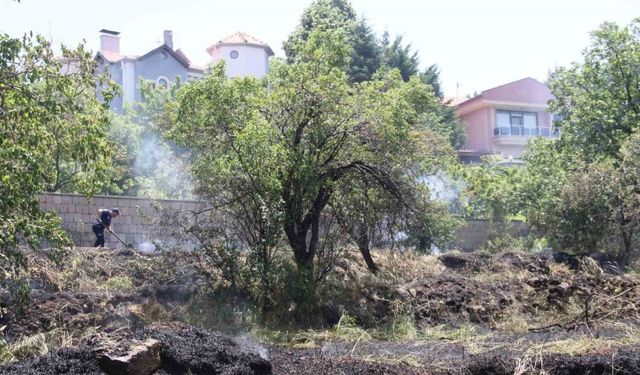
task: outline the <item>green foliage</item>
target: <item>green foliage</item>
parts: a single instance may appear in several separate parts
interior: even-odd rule
[[[442,100],[444,98],[444,94],[442,91],[440,81],[440,73],[438,67],[435,65],[431,65],[426,68],[424,72],[419,73],[419,76],[423,83],[430,85],[433,89],[434,93],[436,97]]]
[[[125,117],[114,113],[111,116],[111,123],[108,130],[107,137],[112,145],[113,155],[112,163],[109,166],[108,176],[109,176],[108,182],[103,188],[101,193],[111,195],[125,195],[136,196],[139,188],[136,179],[135,165],[136,157],[140,149],[140,143],[142,128]]]
[[[636,255],[638,218],[636,205],[639,182],[636,165],[639,156],[635,150],[639,144],[637,132],[640,118],[640,90],[637,79],[640,68],[640,19],[635,19],[628,28],[606,23],[592,34],[592,43],[584,52],[584,63],[559,69],[551,75],[550,85],[555,98],[551,104],[551,110],[560,114],[561,137],[558,141],[541,140],[534,142],[525,156],[527,177],[522,186],[522,196],[528,219],[536,232],[546,237],[552,247],[581,254],[603,251],[624,265]]]
[[[100,75],[96,77],[95,72],[96,67],[91,55],[81,46],[73,50],[62,48],[62,58],[55,58],[48,42],[42,37],[28,35],[20,39],[1,34],[0,39],[0,181],[0,220],[2,224],[0,231],[0,284],[9,287],[20,300],[26,296],[28,288],[19,277],[28,264],[18,246],[21,243],[36,246],[44,239],[52,246],[51,256],[57,257],[61,248],[70,244],[69,238],[60,226],[60,219],[57,215],[40,211],[36,194],[46,190],[65,190],[68,184],[87,194],[99,191],[111,156],[111,150],[106,139],[106,129],[108,122],[107,109],[114,92],[113,84]],[[98,100],[98,91],[103,99]]]
[[[374,32],[368,24],[365,18],[360,18],[357,22],[351,38],[351,45],[353,49],[351,58],[351,62],[348,68],[347,72],[350,82],[361,82],[369,80],[373,77],[375,73],[381,66],[381,48],[376,37]]]
[[[173,126],[168,133],[172,139],[194,150],[195,158],[193,169],[199,195],[229,213],[235,236],[266,261],[283,238],[288,242],[297,266],[302,290],[312,294],[314,281],[325,272],[325,267],[315,268],[316,263],[335,257],[348,236],[323,215],[336,213],[343,200],[368,195],[380,203],[367,212],[380,214],[389,213],[405,219],[417,218],[430,203],[427,190],[419,188],[418,177],[433,171],[442,159],[453,160],[453,152],[443,138],[419,125],[420,115],[438,105],[431,91],[416,77],[405,83],[396,71],[380,74],[373,80],[355,84],[350,83],[345,71],[350,59],[350,50],[343,33],[313,31],[308,36],[306,43],[294,45],[294,58],[290,64],[275,63],[266,78],[226,79],[223,65],[216,66],[211,75],[179,90]],[[347,195],[346,185],[355,190]]]
[[[109,289],[119,289],[123,290],[130,289],[133,287],[133,282],[131,278],[127,276],[113,276],[106,281],[106,287]]]
[[[342,33],[351,49],[351,59],[347,67],[347,72],[350,82],[360,82],[370,80],[381,65],[381,49],[374,32],[364,18],[357,19],[356,14],[348,0],[316,0],[303,13],[299,25],[284,43],[284,49],[289,62],[294,61],[300,45],[306,43],[310,35],[314,31],[322,32],[331,31]]]
[[[571,152],[588,162],[594,161],[607,157],[618,158],[620,148],[625,139],[637,129],[640,123],[640,86],[637,81],[640,71],[640,19],[636,19],[627,27],[621,27],[612,23],[605,23],[599,29],[592,33],[592,43],[583,53],[584,63],[556,70],[550,77],[550,85],[556,99],[551,102],[551,110],[561,116],[562,142],[564,146],[571,148]]]
[[[176,199],[193,198],[189,159],[190,153],[163,138],[162,132],[167,126],[168,119],[164,116],[166,107],[172,103],[181,84],[178,79],[167,88],[154,88],[150,82],[140,79],[142,100],[127,109],[123,115],[112,114],[112,123],[109,129],[108,138],[113,145],[114,160],[109,169],[110,183],[103,189],[103,193],[117,195],[143,196],[158,199]]]
[[[417,75],[419,71],[419,66],[418,51],[411,51],[411,44],[403,45],[403,37],[400,35],[396,36],[392,43],[390,39],[390,34],[386,30],[383,34],[381,42],[382,50],[382,65],[390,69],[397,69],[399,70],[403,80],[408,81],[413,76]]]
[[[468,200],[466,214],[472,217],[487,219],[496,223],[503,223],[513,219],[518,218],[522,209],[521,184],[526,175],[522,169],[503,165],[500,158],[492,158],[479,165],[468,166],[461,171],[466,184],[464,198]]]
[[[398,69],[404,81],[408,81],[412,77],[418,75],[423,83],[433,88],[434,93],[438,99],[443,100],[443,95],[439,80],[439,73],[436,65],[432,65],[419,74],[419,61],[417,51],[412,51],[410,44],[404,46],[402,36],[398,36],[391,42],[388,31],[383,34],[382,40],[378,40],[374,32],[364,18],[357,19],[355,13],[348,0],[319,0],[312,3],[304,12],[299,25],[284,44],[284,48],[289,62],[295,61],[300,45],[304,44],[313,30],[320,32],[331,31],[342,34],[350,50],[350,61],[345,65],[350,84],[372,80],[378,70]],[[457,117],[455,110],[444,103],[421,117],[423,125],[447,137],[450,143],[456,150],[464,146],[465,138],[464,127]]]
[[[465,143],[466,137],[464,124],[460,120],[457,115],[454,107],[450,106],[449,103],[444,101],[444,95],[441,89],[438,67],[431,65],[423,72],[418,75],[421,81],[432,88],[435,95],[440,100],[440,105],[422,116],[422,121],[425,127],[429,128],[440,134],[448,138],[450,145],[456,149],[460,149]]]

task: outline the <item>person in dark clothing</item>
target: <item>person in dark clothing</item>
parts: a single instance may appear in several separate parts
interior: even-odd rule
[[[96,223],[92,225],[92,230],[96,236],[96,240],[93,247],[104,247],[105,242],[104,233],[105,228],[111,232],[111,220],[119,216],[120,214],[118,208],[113,208],[112,210],[104,209],[98,209],[98,214],[99,218],[96,219]]]

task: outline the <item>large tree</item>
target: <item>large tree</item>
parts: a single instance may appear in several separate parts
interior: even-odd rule
[[[391,42],[391,36],[386,30],[383,34],[381,42],[382,50],[382,65],[392,69],[398,69],[403,79],[407,81],[413,76],[417,75],[419,72],[419,60],[417,51],[412,51],[412,47],[410,43],[405,45],[403,43],[403,39],[402,35],[397,35]]]
[[[370,80],[381,64],[381,48],[375,34],[364,17],[358,19],[353,8],[348,0],[316,0],[305,10],[297,27],[284,43],[284,49],[289,61],[293,61],[301,43],[305,43],[312,31],[339,31],[345,34],[347,43],[351,48],[351,58],[346,68],[350,82],[360,82]]]
[[[590,161],[605,157],[620,158],[619,150],[623,142],[640,127],[640,19],[636,19],[627,27],[621,27],[613,23],[606,23],[592,33],[592,43],[583,53],[584,63],[575,63],[568,68],[557,69],[550,77],[550,85],[555,98],[551,104],[551,111],[561,116],[562,143],[585,160]]]
[[[637,247],[638,216],[635,210],[640,190],[635,166],[637,155],[633,150],[638,143],[637,137],[640,121],[640,19],[636,19],[626,28],[607,22],[592,34],[592,44],[583,52],[584,62],[556,70],[551,76],[550,85],[555,98],[551,103],[551,111],[560,115],[559,125],[562,132],[559,140],[539,140],[532,144],[527,155],[527,178],[524,182],[522,198],[527,203],[526,212],[534,230],[545,236],[554,247],[581,253],[596,251],[605,251],[614,254],[621,263],[627,263]]]
[[[232,216],[242,220],[254,218],[245,229],[254,234],[252,247],[277,246],[282,234],[290,247],[300,274],[310,282],[318,254],[326,250],[330,223],[324,220],[330,207],[338,208],[349,181],[354,181],[353,189],[367,189],[366,194],[374,194],[392,202],[394,211],[404,211],[406,216],[420,211],[431,202],[424,189],[419,189],[419,180],[439,157],[429,150],[452,150],[442,146],[442,138],[419,126],[420,114],[438,104],[432,92],[417,78],[404,82],[396,71],[378,75],[374,80],[351,85],[344,69],[350,61],[350,49],[341,31],[323,32],[315,30],[309,35],[305,43],[297,44],[291,63],[276,63],[262,81],[254,78],[226,79],[223,66],[218,66],[211,75],[198,82],[186,86],[179,92],[173,127],[169,136],[196,151],[194,171],[200,194],[210,200],[218,207],[225,206]]]
[[[100,190],[111,153],[106,137],[108,104],[113,94],[113,86],[96,74],[95,64],[90,53],[79,47],[73,50],[63,48],[61,58],[55,58],[49,43],[42,36],[13,38],[2,34],[0,40],[0,220],[0,284],[8,277],[15,278],[26,264],[19,247],[20,242],[36,246],[44,238],[55,248],[70,244],[67,234],[60,228],[60,220],[55,214],[40,211],[37,194],[46,190],[56,190],[70,182],[87,194]],[[13,281],[10,285],[15,288],[22,284]]]

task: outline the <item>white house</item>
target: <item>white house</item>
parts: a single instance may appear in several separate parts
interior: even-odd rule
[[[207,48],[207,51],[212,58],[214,64],[224,59],[226,63],[227,76],[231,78],[236,77],[249,76],[262,77],[267,74],[269,67],[269,58],[275,54],[270,47],[265,43],[243,32],[237,32],[230,35]]]

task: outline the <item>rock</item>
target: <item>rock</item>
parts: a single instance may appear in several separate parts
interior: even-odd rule
[[[190,326],[176,323],[155,324],[145,329],[154,338],[163,343],[162,354],[163,368],[170,374],[186,374],[190,373],[201,375],[209,374],[240,375],[271,375],[271,363],[249,347],[242,346],[230,338],[216,333],[200,330]]]
[[[140,344],[132,346],[129,350],[127,354],[118,356],[110,354],[104,354],[99,359],[100,366],[108,375],[149,375],[153,373],[162,366],[161,358],[160,354],[161,348],[160,342],[154,339],[148,339]]]
[[[579,269],[580,263],[579,259],[575,256],[567,253],[561,252],[557,252],[552,255],[555,262],[567,265],[571,270],[576,271]]]
[[[470,266],[477,266],[476,263],[477,263],[473,257],[466,254],[443,254],[439,256],[440,262],[446,267],[452,269],[461,269],[466,268]]]

